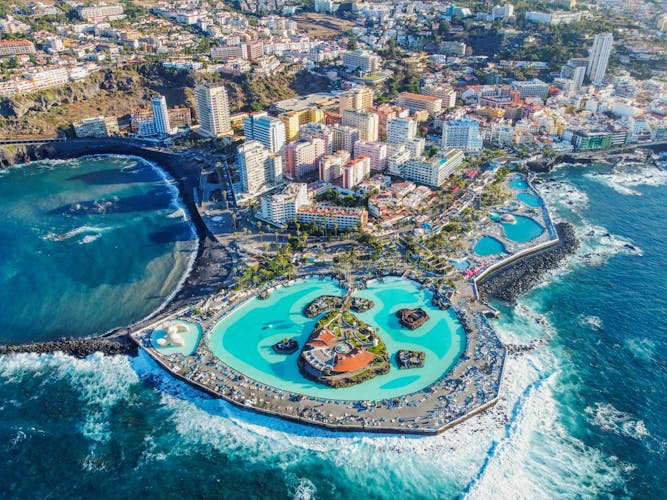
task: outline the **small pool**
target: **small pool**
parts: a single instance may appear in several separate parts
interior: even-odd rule
[[[179,320],[170,320],[162,324],[151,333],[151,343],[158,353],[163,355],[178,354],[182,354],[188,356],[194,353],[201,339],[202,333],[201,327],[197,324]],[[182,341],[182,345],[178,345],[174,344],[165,346],[160,346],[158,341],[167,337],[167,330],[171,327],[176,327],[179,336]]]
[[[513,179],[509,184],[511,188],[519,190],[524,190],[529,188],[527,181],[523,178],[519,176]]]
[[[503,244],[498,239],[488,236],[483,236],[478,242],[475,246],[474,251],[477,255],[486,256],[498,254],[505,253],[505,248]]]
[[[529,207],[534,208],[540,208],[542,205],[541,199],[531,193],[523,192],[518,194],[517,195],[517,199]]]
[[[517,242],[528,242],[540,236],[545,230],[541,225],[531,218],[519,215],[515,215],[516,222],[510,223],[501,223],[508,239]]]
[[[460,270],[464,270],[469,268],[470,267],[470,263],[468,260],[464,259],[451,259],[450,262],[455,269]]]

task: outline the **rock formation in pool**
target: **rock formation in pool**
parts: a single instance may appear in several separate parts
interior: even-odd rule
[[[429,318],[428,314],[423,309],[419,308],[411,309],[404,308],[399,310],[396,314],[399,318],[399,322],[401,325],[413,330],[423,325]]]
[[[272,345],[274,351],[279,354],[292,354],[298,350],[298,342],[294,339],[290,338],[286,338]]]
[[[420,368],[424,367],[425,359],[425,353],[420,351],[404,350],[399,350],[396,354],[396,361],[400,369]]]

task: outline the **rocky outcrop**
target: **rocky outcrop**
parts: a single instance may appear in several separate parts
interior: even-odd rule
[[[37,146],[0,146],[0,169],[5,169],[17,164],[25,163],[33,161],[37,161],[45,159],[52,158],[53,148],[49,143],[45,145]]]
[[[560,240],[558,245],[517,260],[483,278],[478,284],[479,297],[485,301],[491,296],[509,302],[513,302],[522,294],[528,291],[542,280],[547,272],[557,268],[567,256],[573,254],[578,246],[578,242],[575,235],[574,229],[569,223],[558,223],[556,227]]]
[[[65,338],[55,341],[6,346],[0,346],[0,354],[36,353],[41,354],[48,354],[57,352],[61,352],[79,358],[83,358],[91,354],[98,352],[108,355],[124,355],[137,356],[137,347],[135,343],[127,337],[122,336],[113,338],[86,338],[82,339],[72,338]]]

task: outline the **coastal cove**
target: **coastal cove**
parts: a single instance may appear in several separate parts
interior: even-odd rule
[[[78,158],[126,158],[130,161],[149,162],[152,170],[159,173],[168,185],[167,176],[173,179],[170,189],[176,188],[178,192],[172,202],[182,206],[182,214],[195,233],[195,251],[189,271],[183,273],[183,283],[172,285],[172,289],[161,292],[168,299],[139,315],[129,319],[128,324],[139,321],[147,314],[151,316],[161,311],[168,312],[206,297],[220,289],[228,273],[228,250],[217,242],[201,218],[195,200],[195,189],[199,180],[199,169],[179,155],[158,150],[149,145],[135,144],[115,139],[81,139],[51,143],[46,145],[23,147],[19,153],[5,158],[5,175],[14,175],[14,169],[25,170],[19,165],[14,165],[13,161],[46,162],[47,170],[52,162],[54,170],[58,168],[60,162],[74,161]],[[104,329],[88,331],[82,335],[103,335],[122,338],[128,330],[124,326],[104,334]],[[49,336],[48,328],[41,336],[32,338],[50,341],[64,336],[71,337],[73,333],[62,329]],[[80,353],[95,352],[79,344],[73,351]],[[113,179],[100,179],[99,185],[112,183]],[[169,233],[162,233],[159,238],[170,238]],[[35,167],[27,163],[26,171]],[[1,349],[12,350],[12,346]],[[24,350],[19,345],[15,349]],[[37,349],[48,349],[44,346]],[[92,182],[97,182],[91,177]]]

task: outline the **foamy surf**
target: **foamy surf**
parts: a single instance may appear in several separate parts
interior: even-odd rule
[[[635,418],[630,414],[619,411],[615,407],[608,403],[602,403],[598,402],[593,406],[586,407],[585,412],[589,421],[594,425],[606,431],[640,440],[650,435],[643,421]]]
[[[634,188],[642,186],[660,186],[667,185],[667,171],[662,170],[650,165],[642,164],[635,164],[618,168],[608,173],[596,173],[584,174],[585,177],[591,180],[605,185],[613,189],[618,193],[624,195],[637,196],[641,196],[641,192]]]

